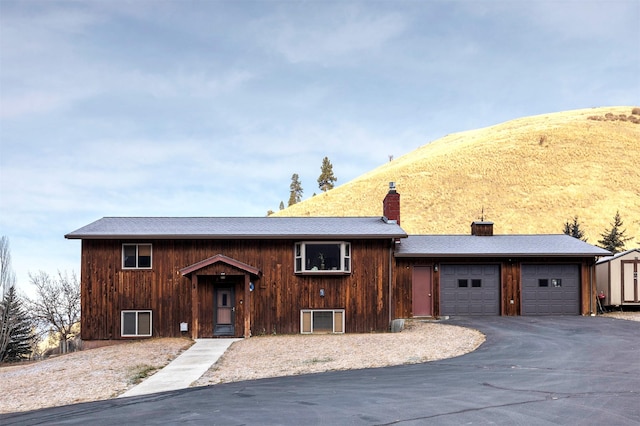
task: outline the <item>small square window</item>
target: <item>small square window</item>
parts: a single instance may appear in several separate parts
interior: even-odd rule
[[[458,287],[460,288],[464,288],[468,287],[468,280],[466,279],[458,279]]]
[[[562,285],[562,280],[560,279],[551,279],[551,286],[554,287],[561,287]]]
[[[471,282],[471,286],[475,288],[479,288],[483,285],[480,284],[482,283],[481,279],[472,279]]]
[[[548,287],[549,285],[548,279],[539,279],[539,287]]]
[[[150,269],[152,266],[152,244],[123,244],[122,249],[122,265],[123,269]]]

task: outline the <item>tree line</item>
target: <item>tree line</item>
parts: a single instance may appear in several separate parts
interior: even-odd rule
[[[72,347],[74,338],[79,331],[80,311],[80,286],[76,275],[59,272],[57,277],[53,277],[41,271],[36,274],[29,274],[31,284],[35,286],[35,298],[29,298],[17,292],[15,275],[12,268],[9,241],[4,235],[0,239],[0,362],[12,362],[30,359],[41,355],[39,347],[43,340],[49,338],[58,342],[60,353],[67,353]]]
[[[626,243],[634,239],[626,235],[626,229],[622,229],[624,224],[618,210],[610,224],[610,228],[606,228],[605,231],[600,234],[601,239],[598,242],[598,246],[615,254],[625,251]],[[578,216],[575,216],[570,222],[569,220],[564,223],[563,233],[581,240],[587,242],[587,239],[581,226]]]
[[[333,189],[335,186],[335,182],[338,180],[333,171],[333,166],[328,157],[324,156],[321,167],[321,172],[318,178],[317,177],[318,188],[324,192]],[[302,201],[302,197],[304,192],[298,173],[293,173],[289,189],[289,197],[287,207],[289,207]],[[285,207],[284,202],[281,200],[279,208],[282,211]],[[269,210],[268,215],[272,214],[273,210]],[[316,196],[315,192],[312,196]]]

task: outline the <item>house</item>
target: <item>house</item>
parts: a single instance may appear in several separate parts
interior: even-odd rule
[[[68,234],[66,238],[82,240],[81,270],[82,340],[97,340],[155,336],[178,336],[185,330],[193,337],[244,336],[267,333],[364,332],[387,330],[390,320],[389,301],[395,241],[407,236],[398,224],[383,217],[341,218],[129,218],[106,217]]]
[[[640,280],[639,276],[640,268],[640,248],[634,248],[618,254],[600,259],[596,264],[597,291],[605,296],[602,304],[609,306],[640,306]]]
[[[565,235],[494,236],[492,222],[473,222],[471,236],[407,235],[400,225],[400,196],[392,183],[383,203],[382,217],[237,217],[233,218],[189,217],[105,217],[64,236],[82,241],[81,255],[82,337],[83,341],[189,335],[193,338],[298,333],[356,333],[387,330],[395,318],[452,315],[503,315],[586,314],[592,312],[593,268],[596,258],[610,253]]]

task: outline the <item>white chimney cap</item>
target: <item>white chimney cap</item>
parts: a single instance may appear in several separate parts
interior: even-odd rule
[[[389,182],[389,189],[391,190],[395,190],[395,182]]]

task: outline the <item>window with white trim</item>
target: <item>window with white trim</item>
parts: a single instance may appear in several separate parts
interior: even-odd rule
[[[122,269],[151,269],[152,265],[152,244],[122,244]]]
[[[345,309],[322,310],[310,310],[301,310],[301,334],[320,334],[341,333],[345,332]]]
[[[127,310],[121,312],[121,337],[148,337],[152,336],[152,310]]]
[[[346,242],[299,242],[295,244],[295,273],[351,273],[351,258],[350,243]]]

